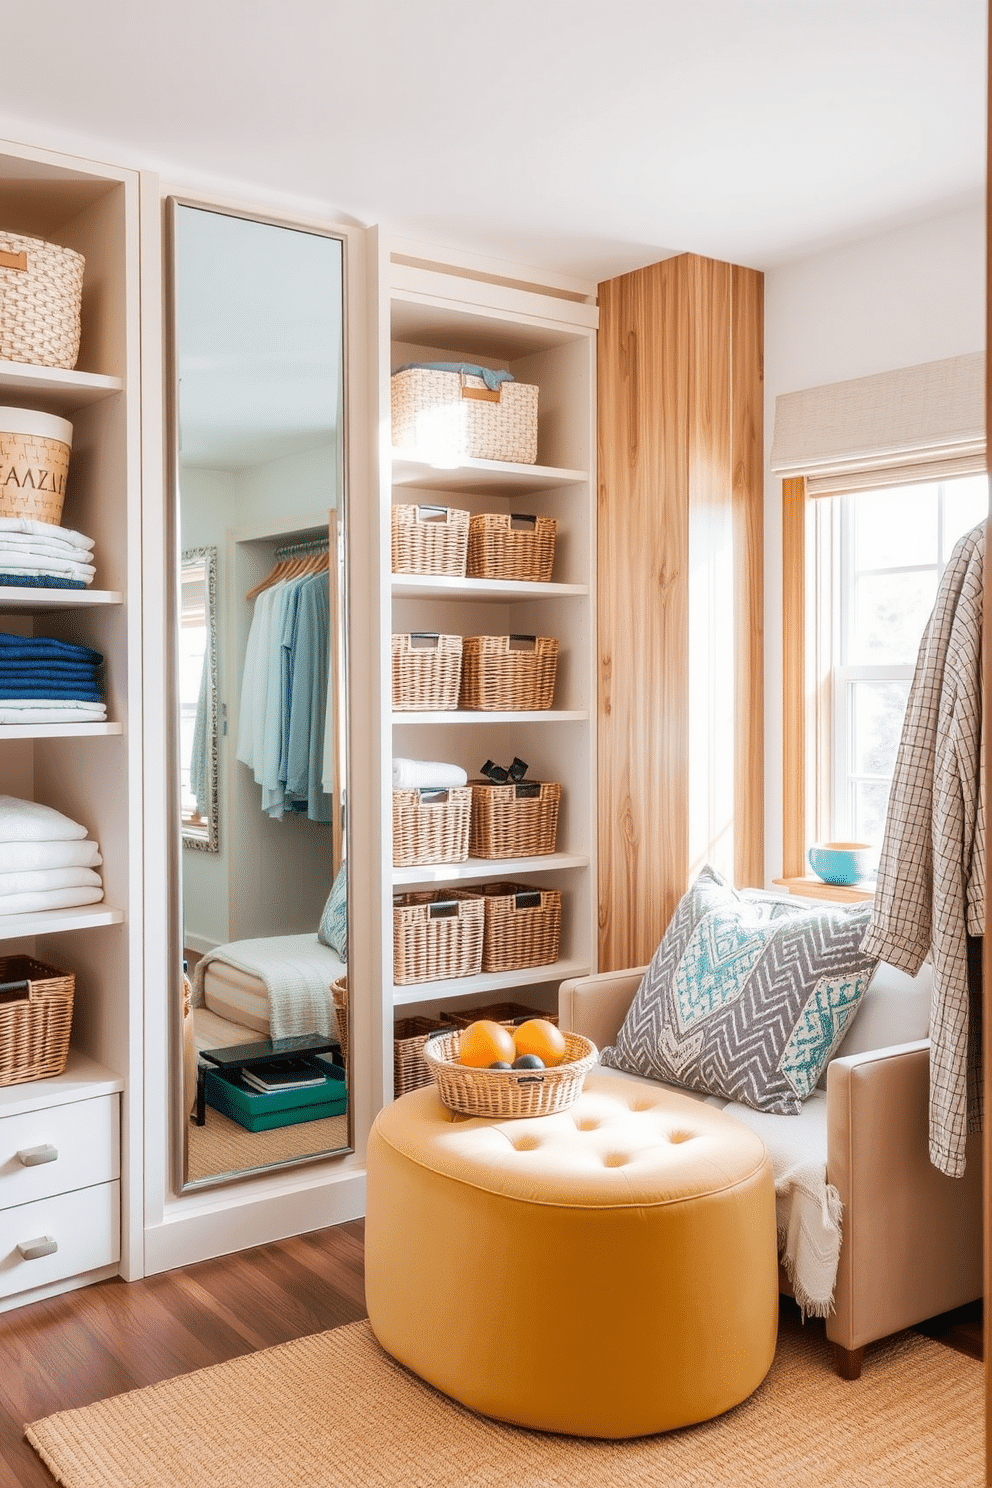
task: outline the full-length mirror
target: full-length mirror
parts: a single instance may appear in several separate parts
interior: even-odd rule
[[[263,1168],[318,1159],[350,1147],[347,1029],[346,658],[344,615],[343,243],[340,237],[169,199],[167,216],[173,497],[175,505],[173,799],[176,885],[173,1121],[179,1187],[215,1184]]]

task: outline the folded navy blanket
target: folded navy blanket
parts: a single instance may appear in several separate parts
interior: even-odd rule
[[[0,632],[0,661],[21,659],[33,661],[46,658],[67,663],[86,663],[90,665],[100,665],[103,661],[102,654],[88,647],[71,643],[48,637],[29,637]]]
[[[60,576],[43,574],[35,575],[0,573],[0,586],[5,587],[11,586],[18,587],[43,587],[77,589],[83,589],[87,587],[85,580],[68,579]]]
[[[95,679],[100,668],[96,663],[88,662],[72,663],[52,660],[46,657],[9,659],[0,652],[0,677],[50,678],[73,680],[84,678]]]
[[[75,684],[40,681],[16,681],[12,683],[0,677],[0,699],[6,700],[11,699],[63,699],[98,702],[104,701],[102,691],[98,685],[84,682]]]

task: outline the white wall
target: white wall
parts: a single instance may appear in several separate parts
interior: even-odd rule
[[[981,205],[772,269],[765,277],[765,669],[766,777],[765,856],[768,882],[782,872],[782,709],[781,482],[767,469],[778,394],[984,349],[985,343],[985,213]]]

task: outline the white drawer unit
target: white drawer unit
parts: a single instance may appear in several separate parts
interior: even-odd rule
[[[54,1106],[0,1119],[0,1209],[8,1208],[68,1191],[107,1182],[119,1178],[120,1147],[119,1138],[119,1096],[111,1095],[61,1106]]]
[[[120,1184],[114,1181],[0,1210],[0,1297],[7,1297],[116,1263],[120,1254]]]
[[[120,1260],[120,1080],[104,1068],[71,1051],[64,1074],[53,1078],[0,1088],[0,1311],[110,1273]]]

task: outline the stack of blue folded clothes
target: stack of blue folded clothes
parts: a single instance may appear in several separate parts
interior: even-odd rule
[[[101,722],[106,720],[106,708],[98,673],[104,661],[101,654],[87,647],[51,638],[23,636],[0,632],[0,724],[80,722]]]

